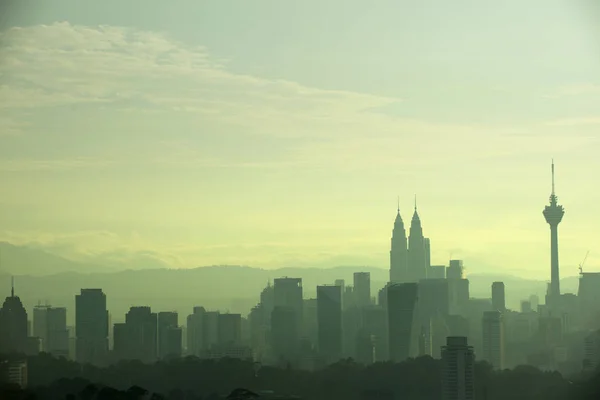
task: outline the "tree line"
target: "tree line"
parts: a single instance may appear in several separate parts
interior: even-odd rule
[[[341,361],[315,372],[262,366],[251,361],[233,359],[205,360],[189,357],[147,364],[136,361],[122,362],[103,368],[78,363],[43,353],[28,359],[28,387],[24,390],[5,384],[0,390],[0,400],[121,400],[206,400],[259,398],[317,400],[441,400],[441,362],[426,356],[397,363],[387,362],[364,366],[350,359]],[[557,372],[541,371],[533,366],[521,366],[511,370],[495,371],[486,362],[477,362],[475,370],[476,399],[483,400],[600,400],[600,370],[595,374],[566,377]]]

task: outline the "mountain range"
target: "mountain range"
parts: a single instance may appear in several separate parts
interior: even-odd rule
[[[207,308],[246,314],[258,301],[261,290],[277,277],[303,277],[304,296],[308,298],[316,296],[316,286],[320,284],[331,284],[337,279],[344,279],[347,284],[352,284],[353,272],[363,271],[371,273],[372,296],[376,296],[377,292],[388,281],[388,269],[363,266],[341,266],[330,268],[297,268],[265,269],[240,266],[211,266],[188,269],[174,269],[162,268],[127,270],[107,270],[98,265],[73,261],[38,249],[4,243],[0,243],[2,262],[0,272],[0,296],[7,296],[10,290],[10,276],[15,275],[16,292],[28,310],[40,303],[69,307],[69,321],[74,313],[74,298],[81,288],[102,288],[107,295],[108,305],[114,321],[122,320],[129,307],[136,305],[148,305],[157,311],[179,311],[181,320],[191,312],[193,306],[201,305]],[[542,300],[545,293],[546,283],[540,280],[529,280],[507,275],[469,274],[471,297],[486,298],[491,297],[491,284],[495,281],[504,281],[506,289],[507,306],[518,310],[520,301],[536,293]],[[576,292],[578,281],[576,277],[562,279],[562,292]]]

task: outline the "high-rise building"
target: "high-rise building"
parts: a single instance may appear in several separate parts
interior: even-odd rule
[[[234,314],[227,313],[223,314],[219,314],[218,319],[218,323],[219,345],[224,346],[237,346],[241,344],[242,340],[241,318],[241,314]]]
[[[354,278],[354,294],[356,305],[359,307],[363,307],[367,306],[371,304],[371,293],[370,272],[355,272],[353,276]]]
[[[475,356],[472,347],[468,345],[467,337],[448,337],[446,344],[442,349],[442,400],[475,400],[474,372]]]
[[[429,274],[431,266],[431,243],[430,238],[424,238],[425,259],[425,276],[426,278],[430,278],[428,274]]]
[[[417,337],[415,329],[415,314],[418,295],[418,284],[414,283],[405,283],[403,284],[393,284],[387,287],[388,334],[390,359],[395,362],[400,362],[405,360],[411,356],[413,352],[413,338]]]
[[[156,362],[158,345],[157,340],[157,333],[158,329],[157,322],[157,314],[152,312],[150,307],[144,306],[136,306],[130,308],[126,315],[126,320],[124,324],[114,324],[114,352],[118,359],[135,360],[139,360],[146,363]]]
[[[187,345],[187,354],[199,357],[206,348],[205,341],[205,330],[204,326],[205,322],[206,310],[202,307],[194,307],[192,314],[188,315],[187,320],[187,333],[186,337]]]
[[[66,308],[57,308],[46,305],[39,305],[34,308],[33,331],[33,335],[39,339],[42,351],[52,354],[57,357],[69,358],[69,335],[66,324]]]
[[[450,260],[446,275],[447,279],[452,280],[456,280],[465,279],[464,269],[464,265],[462,260]]]
[[[504,329],[503,314],[499,311],[488,311],[483,314],[482,324],[483,340],[483,359],[492,365],[494,369],[500,370],[504,370],[504,359],[505,355],[504,346],[505,337],[504,336]]]
[[[600,366],[600,331],[594,331],[587,335],[584,339],[584,352],[583,369],[587,372],[592,372],[597,370],[598,366]]]
[[[493,282],[491,289],[492,293],[492,303],[493,309],[502,312],[506,311],[505,296],[505,287],[504,282]]]
[[[98,365],[105,363],[108,352],[108,313],[106,305],[106,296],[101,289],[81,289],[80,295],[76,295],[76,358],[78,362],[83,364],[87,363]]]
[[[296,328],[301,329],[303,325],[303,295],[302,278],[291,278],[285,277],[283,278],[278,278],[274,280],[274,307],[291,307],[294,311],[297,319]],[[299,331],[299,336],[301,336]]]
[[[408,240],[408,254],[407,281],[408,282],[418,283],[419,281],[427,278],[426,251],[426,246],[421,221],[417,211],[416,202],[410,228],[410,232]]]
[[[442,265],[432,265],[434,266],[430,266],[427,277],[429,278],[427,279],[446,279],[446,266]]]
[[[67,310],[63,307],[51,307],[47,309],[46,332],[46,340],[45,351],[57,357],[69,358],[69,332],[67,328],[66,320]]]
[[[406,282],[407,277],[408,257],[407,239],[404,224],[400,213],[399,204],[394,224],[391,241],[390,260],[390,282],[395,283],[401,283]]]
[[[14,295],[14,279],[10,296],[6,298],[0,310],[0,354],[15,353],[28,353],[29,342],[28,339],[28,318],[27,313],[19,297]]]
[[[158,358],[162,359],[170,357],[180,357],[182,352],[182,331],[178,324],[178,314],[175,312],[159,312],[157,317],[158,333]]]
[[[294,365],[298,358],[299,344],[298,329],[297,325],[296,311],[290,307],[277,306],[273,309],[271,317],[271,345],[274,358],[277,365],[286,366],[288,363]]]
[[[558,199],[555,193],[554,172],[554,162],[552,162],[552,191],[550,197],[550,204],[546,206],[543,212],[546,222],[550,225],[551,237],[551,279],[550,286],[546,301],[546,305],[555,310],[560,308],[560,283],[559,266],[558,243],[558,226],[562,220],[565,212],[563,206],[558,204]]]
[[[319,352],[325,362],[330,363],[336,362],[341,358],[342,352],[342,298],[341,287],[335,286],[317,286],[317,303],[318,325],[318,342]]]

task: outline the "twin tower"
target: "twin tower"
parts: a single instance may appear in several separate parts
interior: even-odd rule
[[[391,240],[390,263],[390,283],[399,283],[418,282],[423,279],[427,279],[428,271],[430,267],[430,239],[424,237],[421,222],[417,211],[416,200],[410,228],[408,240],[399,207],[395,221]]]

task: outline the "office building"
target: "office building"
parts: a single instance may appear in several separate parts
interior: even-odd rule
[[[584,371],[588,372],[592,372],[596,371],[600,365],[600,331],[595,331],[590,333],[585,337],[584,342],[584,356],[583,367]]]
[[[426,246],[426,241],[423,235],[423,231],[421,221],[417,211],[416,201],[413,216],[411,222],[410,231],[408,241],[408,256],[407,277],[406,282],[418,283],[420,281],[427,278],[427,271],[428,267],[427,263]]]
[[[14,279],[10,296],[6,298],[0,310],[0,354],[17,353],[29,353],[30,342],[28,338],[28,318],[27,313],[19,297],[15,295],[14,288]]]
[[[491,289],[492,293],[492,303],[493,309],[502,312],[506,311],[505,294],[505,286],[503,282],[493,282]]]
[[[464,265],[462,260],[450,260],[449,265],[446,272],[447,279],[452,280],[456,280],[465,279],[464,266]]]
[[[298,334],[299,330],[297,325],[296,311],[290,307],[285,307],[277,306],[272,310],[271,321],[271,347],[276,365],[285,366],[289,364],[294,365],[299,357],[299,339]]]
[[[178,314],[175,312],[159,312],[157,317],[158,333],[158,358],[163,359],[167,358],[180,357],[182,353],[182,331],[178,324]]]
[[[428,279],[446,279],[446,266],[442,265],[432,265],[434,266],[430,266],[428,273]]]
[[[302,329],[303,325],[303,295],[302,278],[291,278],[285,277],[283,278],[278,278],[274,280],[274,307],[289,307],[293,309],[295,313],[297,321],[296,324],[297,329]],[[301,336],[301,332],[298,332],[298,336]]]
[[[28,382],[28,365],[26,359],[5,359],[0,362],[0,382],[13,384],[18,386],[22,389],[26,389]]]
[[[354,294],[356,305],[359,307],[364,307],[370,305],[371,301],[371,289],[370,272],[355,272],[353,276],[354,278]]]
[[[504,335],[504,329],[503,314],[499,311],[488,311],[483,313],[482,325],[483,341],[483,359],[492,365],[495,370],[504,370],[504,365],[505,352],[504,345],[505,338]]]
[[[158,329],[157,322],[157,314],[152,312],[150,307],[144,306],[138,306],[130,308],[126,315],[125,323],[115,324],[113,332],[114,338],[114,352],[117,359],[126,360],[138,360],[147,363],[151,363],[157,360],[157,333]]]
[[[402,284],[393,284],[387,287],[387,297],[389,352],[391,361],[400,362],[405,360],[413,354],[413,347],[417,344],[413,341],[418,336],[415,330],[415,318],[418,293],[418,284],[414,283],[406,283]]]
[[[341,287],[337,286],[317,286],[317,302],[318,324],[318,343],[319,353],[325,362],[329,364],[337,361],[341,358],[342,352],[342,298]]]
[[[442,349],[442,400],[475,400],[474,370],[475,358],[473,348],[469,346],[466,337],[448,337],[446,344]]]
[[[400,214],[399,205],[398,208],[395,220],[391,239],[390,262],[390,283],[401,283],[405,282],[407,278],[408,258],[408,252],[406,232],[402,218]]]
[[[66,323],[66,308],[58,308],[47,305],[39,305],[34,308],[33,335],[40,339],[40,349],[57,357],[69,358],[69,334]]]
[[[101,365],[107,361],[108,349],[108,313],[106,305],[106,297],[101,289],[81,289],[80,295],[76,295],[76,361],[82,364],[88,364]]]
[[[237,346],[241,345],[242,339],[242,329],[241,314],[231,314],[227,313],[218,315],[218,325],[219,345],[224,346]]]

